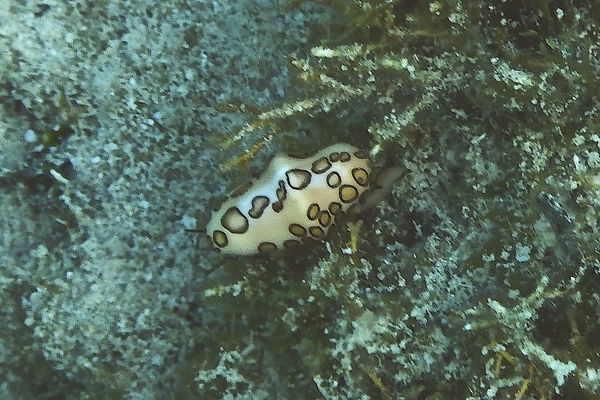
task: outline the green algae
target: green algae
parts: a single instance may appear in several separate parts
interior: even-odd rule
[[[390,206],[363,216],[356,255],[349,252],[347,231],[333,235],[325,260],[306,262],[305,285],[292,285],[286,296],[269,297],[269,288],[260,291],[272,301],[261,305],[282,319],[293,332],[302,331],[302,340],[287,335],[285,343],[271,343],[296,350],[286,355],[302,361],[323,398],[428,398],[552,398],[557,394],[590,397],[598,393],[598,342],[594,338],[600,306],[595,290],[598,286],[598,142],[598,61],[591,56],[597,45],[596,5],[588,2],[575,5],[544,1],[414,3],[391,1],[321,1],[339,13],[321,44],[308,55],[296,55],[297,82],[307,96],[281,106],[269,121],[276,127],[289,119],[317,121],[325,141],[350,137],[369,142],[378,161],[407,166],[413,173],[396,189]],[[249,138],[266,125],[250,124],[242,135]],[[262,261],[263,268],[286,268],[286,263]],[[281,311],[275,310],[295,298],[300,303]],[[291,280],[277,272],[284,283]],[[280,322],[264,322],[273,328]]]

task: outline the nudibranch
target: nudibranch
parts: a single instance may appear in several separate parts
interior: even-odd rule
[[[319,151],[311,157],[299,158],[283,154],[277,154],[257,180],[231,193],[213,213],[206,227],[206,232],[215,249],[221,253],[235,255],[248,255],[266,253],[282,249],[295,247],[306,242],[323,240],[331,227],[347,212],[359,212],[378,202],[389,190],[393,183],[406,173],[406,169],[397,167],[385,169],[376,178],[371,170],[369,156],[365,151],[348,144],[334,144]]]

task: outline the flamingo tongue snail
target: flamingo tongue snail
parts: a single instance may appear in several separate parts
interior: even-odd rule
[[[282,249],[295,247],[306,242],[324,240],[329,229],[343,214],[360,212],[378,203],[396,181],[406,174],[407,170],[398,166],[382,170],[378,175],[372,172],[368,155],[365,151],[351,145],[342,143],[329,146],[306,158],[298,158],[283,154],[276,155],[258,179],[242,190],[236,190],[214,211],[206,228],[206,232],[216,250],[224,254],[247,255],[266,253]]]

